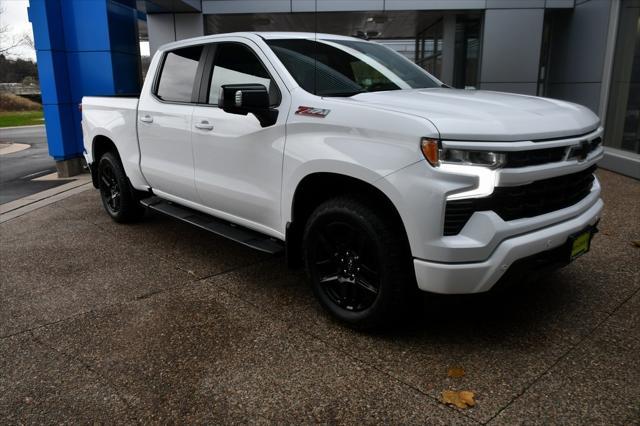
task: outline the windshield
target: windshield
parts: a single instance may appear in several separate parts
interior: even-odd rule
[[[309,92],[321,96],[351,96],[358,93],[407,89],[439,87],[439,83],[425,71],[407,59],[382,45],[363,41],[343,40],[277,39],[267,40],[267,43],[300,86]]]

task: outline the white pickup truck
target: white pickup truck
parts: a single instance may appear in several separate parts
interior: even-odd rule
[[[195,38],[164,45],[154,56],[139,98],[85,97],[82,101],[82,124],[86,159],[108,215],[120,223],[135,220],[147,209],[156,210],[270,254],[284,251],[290,265],[305,265],[319,303],[334,316],[356,328],[386,324],[406,306],[414,289],[446,294],[483,292],[492,288],[511,268],[565,264],[587,251],[603,208],[599,184],[592,172],[603,153],[600,119],[585,107],[563,101],[523,95],[449,88],[415,64],[382,45],[350,37],[310,33],[231,33]]]

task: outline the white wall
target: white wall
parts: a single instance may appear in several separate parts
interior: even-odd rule
[[[170,42],[204,35],[204,16],[200,13],[165,13],[161,14],[147,14],[147,22],[150,50],[152,56],[158,48],[162,45]]]

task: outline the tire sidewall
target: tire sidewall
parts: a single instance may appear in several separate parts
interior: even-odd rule
[[[370,222],[357,212],[345,206],[321,206],[311,217],[304,235],[304,243],[305,260],[313,291],[324,309],[342,321],[355,326],[364,325],[387,312],[391,294],[391,286],[395,284],[389,276],[389,269],[385,257],[385,248],[382,241],[377,236],[375,228]],[[317,236],[325,224],[336,219],[347,221],[366,233],[367,241],[378,260],[380,278],[379,283],[378,294],[373,304],[364,310],[353,312],[336,305],[329,297],[319,282],[318,276],[314,273],[315,269],[312,263],[315,255]]]
[[[129,205],[131,202],[130,189],[128,181],[119,161],[112,153],[105,153],[100,159],[98,166],[98,170],[99,188],[103,205],[108,214],[116,221],[124,221],[127,217],[128,211],[133,207]],[[113,211],[108,205],[103,192],[103,186],[102,175],[103,171],[106,167],[110,167],[112,170],[120,190],[120,207],[118,211]]]

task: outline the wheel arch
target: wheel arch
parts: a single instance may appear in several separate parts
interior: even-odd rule
[[[293,194],[290,213],[290,219],[286,225],[286,255],[289,266],[296,267],[301,265],[301,253],[302,235],[307,221],[317,206],[332,198],[343,195],[351,195],[373,205],[383,213],[388,215],[398,227],[409,248],[406,230],[401,215],[389,196],[373,184],[359,178],[344,174],[331,172],[315,172],[307,175],[299,181]]]
[[[98,168],[98,164],[101,158],[105,153],[110,152],[115,154],[120,162],[122,162],[117,147],[110,137],[100,134],[93,137],[91,144],[91,156],[93,165],[91,168],[91,175],[93,184],[95,188],[98,188],[97,172]]]

